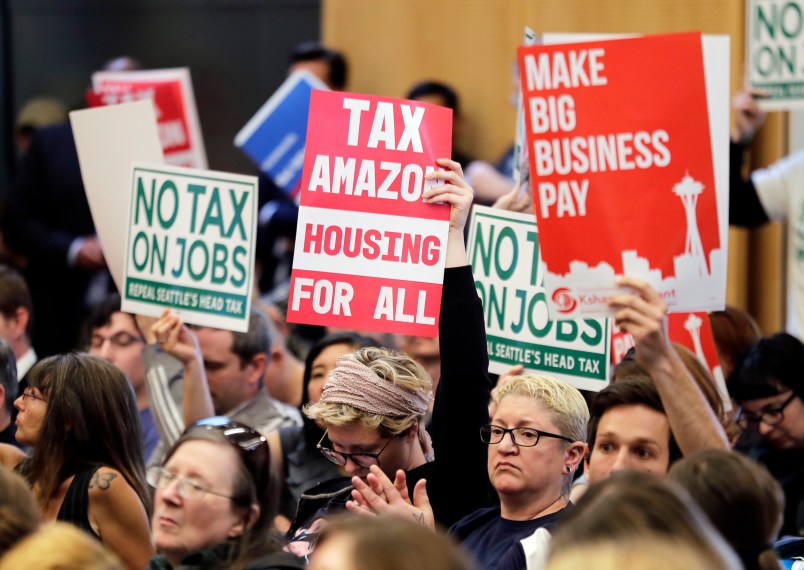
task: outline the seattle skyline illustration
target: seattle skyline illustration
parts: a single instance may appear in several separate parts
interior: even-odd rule
[[[690,313],[683,325],[685,329],[689,332],[693,345],[695,354],[702,364],[709,370],[709,366],[701,342],[701,328],[703,324],[703,320],[696,314]],[[722,367],[718,364],[711,370],[718,393],[724,405],[725,411],[730,411],[731,407],[731,402],[726,385]]]
[[[682,180],[673,186],[672,191],[682,202],[685,211],[686,235],[684,252],[673,257],[674,275],[663,276],[662,270],[650,267],[649,259],[639,256],[637,249],[623,250],[621,254],[623,275],[638,277],[647,281],[660,293],[671,308],[675,305],[674,299],[683,298],[688,306],[706,306],[719,297],[717,293],[722,284],[721,277],[725,269],[725,256],[720,248],[711,249],[708,260],[704,251],[697,222],[697,201],[705,189],[704,185],[686,173]],[[619,290],[614,283],[617,273],[609,263],[601,262],[591,267],[585,262],[575,260],[570,262],[568,272],[564,274],[552,273],[548,265],[545,274],[545,286],[552,290],[565,287],[578,294],[595,293],[599,296],[614,293]]]

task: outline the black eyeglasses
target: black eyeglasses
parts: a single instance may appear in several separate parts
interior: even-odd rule
[[[527,427],[507,428],[490,424],[480,427],[480,437],[482,442],[489,444],[499,444],[503,439],[506,434],[510,434],[512,442],[519,447],[533,447],[537,445],[541,437],[547,437],[559,439],[572,443],[576,440],[567,437]]]
[[[232,500],[234,500],[233,497],[210,490],[206,484],[192,477],[179,477],[174,473],[162,467],[153,466],[146,469],[146,480],[148,484],[157,489],[165,489],[176,480],[178,486],[177,490],[180,496],[186,499],[194,501],[202,501],[208,493],[209,494]]]
[[[756,415],[741,409],[735,421],[741,428],[747,428],[752,425],[757,426],[760,422],[770,426],[775,426],[782,422],[784,418],[784,410],[796,397],[796,393],[792,393],[786,400],[779,405],[775,407],[767,409]]]
[[[361,468],[369,468],[373,465],[380,466],[379,457],[392,440],[390,438],[378,453],[346,453],[333,450],[327,447],[322,446],[322,443],[327,436],[328,432],[327,430],[318,443],[317,448],[328,460],[337,465],[342,466],[346,465],[348,459]]]

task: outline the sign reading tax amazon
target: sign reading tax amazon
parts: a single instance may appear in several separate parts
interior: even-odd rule
[[[316,90],[312,92],[300,200],[300,207],[287,319],[293,322],[436,337],[448,230],[449,206],[423,203],[423,191],[439,182],[425,180],[425,175],[436,170],[436,159],[451,156],[451,111],[447,108],[398,99]]]
[[[248,326],[253,275],[256,217],[257,177],[157,165],[135,164],[133,168],[129,229],[127,238],[122,311],[158,316],[166,306],[180,313],[185,322],[245,332]]]

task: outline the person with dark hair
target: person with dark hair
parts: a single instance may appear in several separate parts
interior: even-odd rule
[[[270,452],[265,438],[251,427],[224,417],[210,417],[189,426],[168,452],[162,465],[148,468],[148,481],[155,489],[153,523],[154,541],[160,555],[152,559],[149,568],[159,570],[192,568],[196,570],[255,570],[304,568],[303,561],[281,551],[281,544],[272,526],[278,507],[278,495],[271,467]]]
[[[763,339],[748,350],[731,375],[728,385],[731,394],[740,407],[737,413],[736,421],[744,431],[755,434],[761,440],[760,444],[746,451],[766,467],[782,485],[786,501],[782,533],[804,537],[804,380],[801,375],[804,365],[804,343],[788,333],[779,333],[771,337]]]
[[[593,400],[590,409],[590,417],[587,433],[588,453],[585,459],[585,474],[590,483],[602,480],[614,473],[623,470],[634,470],[664,474],[672,463],[681,457],[681,452],[671,430],[660,396],[654,384],[646,378],[634,377],[621,380],[600,391]]]
[[[303,414],[303,425],[285,427],[266,435],[271,449],[275,468],[281,481],[282,497],[280,513],[287,519],[287,526],[295,514],[297,505],[303,491],[324,481],[338,477],[343,474],[338,467],[321,454],[316,446],[324,434],[324,430],[313,420]],[[303,379],[303,398],[300,410],[310,403],[318,402],[330,372],[335,368],[337,358],[361,348],[377,345],[374,340],[351,332],[343,332],[329,335],[312,346],[306,358]]]
[[[306,41],[295,45],[289,56],[289,73],[302,69],[308,70],[318,77],[333,90],[344,90],[348,80],[348,65],[344,56],[338,51],[328,48],[316,41]]]
[[[722,403],[710,374],[690,351],[670,341],[666,331],[666,306],[656,291],[647,283],[637,279],[624,277],[619,284],[629,287],[634,293],[614,297],[610,302],[619,326],[634,337],[635,345],[615,368],[612,383],[596,395],[590,408],[589,447],[585,463],[585,482],[595,483],[620,470],[636,470],[664,475],[672,463],[682,455],[713,447],[726,449],[730,447],[723,426],[724,418]],[[583,481],[578,481],[573,491],[573,499],[577,499],[584,491]]]
[[[16,360],[17,377],[24,389],[25,385],[24,378],[28,371],[37,362],[37,355],[30,343],[33,329],[33,305],[27,284],[21,274],[14,269],[6,265],[0,265],[0,337],[8,343],[12,349]],[[16,399],[16,394],[12,394],[11,400]]]
[[[420,82],[413,86],[405,96],[406,99],[418,101],[446,107],[453,111],[452,154],[452,159],[459,163],[465,169],[474,159],[462,151],[462,140],[464,128],[464,118],[459,105],[459,97],[456,91],[450,86],[441,82],[428,80]]]
[[[37,363],[29,373],[29,386],[17,400],[17,440],[33,449],[29,457],[13,446],[0,445],[0,461],[25,477],[32,488],[44,521],[59,520],[70,523],[96,536],[131,569],[142,569],[153,551],[147,514],[149,499],[145,483],[142,446],[139,438],[140,428],[133,391],[121,371],[105,360],[82,353],[72,353],[47,358]]]
[[[178,438],[186,425],[213,414],[224,414],[263,433],[268,433],[284,426],[301,425],[301,418],[298,410],[271,397],[264,387],[264,377],[272,342],[267,317],[260,311],[252,306],[248,330],[244,333],[201,326],[185,327],[177,315],[166,309],[160,319],[150,325],[141,317],[138,322],[149,344],[144,353],[152,408],[163,441],[169,446]]]
[[[0,443],[20,446],[15,437],[16,427],[13,421],[15,414],[14,401],[18,392],[18,385],[16,360],[12,349],[4,340],[0,339]]]
[[[732,451],[711,449],[699,452],[674,464],[668,473],[668,478],[684,487],[739,556],[746,570],[780,570],[779,562],[773,552],[772,545],[781,526],[784,497],[781,488],[767,470],[752,460]]]
[[[111,293],[96,306],[88,318],[86,325],[88,340],[88,353],[108,360],[121,370],[131,384],[136,398],[141,430],[141,436],[147,464],[159,445],[159,434],[151,414],[145,380],[145,371],[141,353],[145,342],[138,328],[134,314],[121,312],[121,299],[119,293]]]

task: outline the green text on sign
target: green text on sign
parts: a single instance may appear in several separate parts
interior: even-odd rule
[[[129,277],[126,281],[126,294],[129,299],[161,306],[168,306],[179,309],[191,309],[195,311],[216,315],[241,318],[245,317],[247,304],[247,299],[245,295],[238,295],[182,286],[171,285]]]

